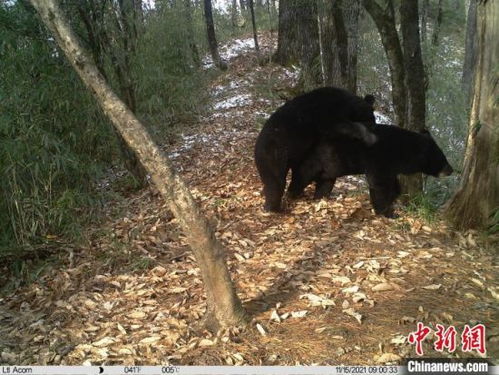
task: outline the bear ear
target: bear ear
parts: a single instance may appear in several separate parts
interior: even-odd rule
[[[373,95],[369,94],[364,97],[364,101],[366,101],[369,105],[373,106],[375,102],[375,97]]]

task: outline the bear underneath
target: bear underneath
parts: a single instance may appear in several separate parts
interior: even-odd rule
[[[276,110],[266,122],[257,138],[255,148],[255,162],[264,187],[265,204],[264,209],[272,211],[280,211],[282,197],[284,193],[286,182],[286,176],[290,168],[293,172],[291,185],[294,184],[295,169],[300,166],[310,153],[322,139],[333,140],[339,137],[358,140],[362,144],[371,144],[376,140],[369,129],[376,124],[373,110],[374,96],[368,95],[363,99],[342,89],[331,87],[317,89],[292,99]]]
[[[292,198],[302,194],[305,187],[312,182],[316,181],[315,198],[319,199],[329,195],[337,177],[358,174],[366,174],[369,187],[371,202],[376,213],[388,217],[394,217],[393,204],[401,192],[397,176],[401,174],[407,175],[417,173],[422,173],[436,177],[447,176],[451,174],[453,170],[442,151],[428,132],[424,131],[419,133],[388,125],[377,125],[371,129],[377,138],[377,142],[369,146],[362,142],[352,139],[340,138],[320,142],[303,163],[296,169],[295,184],[289,187],[289,194]]]

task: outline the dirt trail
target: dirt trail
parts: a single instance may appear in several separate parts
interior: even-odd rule
[[[488,357],[497,360],[499,353],[497,259],[491,250],[484,250],[475,233],[455,233],[440,222],[428,224],[401,211],[400,219],[392,220],[373,216],[362,179],[346,178],[338,180],[331,200],[313,201],[309,190],[305,199],[290,204],[289,212],[283,215],[272,215],[262,212],[261,186],[253,161],[254,140],[264,119],[282,101],[270,98],[270,91],[290,85],[297,76],[278,66],[257,67],[255,54],[248,52],[243,56],[231,58],[229,71],[212,84],[213,111],[190,136],[167,151],[217,229],[217,234],[226,246],[228,261],[239,295],[255,320],[249,328],[222,333],[217,337],[196,328],[204,312],[204,296],[199,271],[173,219],[155,192],[147,189],[108,206],[109,220],[93,235],[89,247],[61,252],[61,266],[50,271],[36,282],[0,299],[0,362],[7,364],[197,364],[365,364],[398,363],[401,358],[414,355],[414,347],[405,339],[419,321],[433,328],[439,323],[447,326],[454,325],[460,334],[464,325],[482,323],[487,327]],[[425,355],[439,357],[430,338],[424,345]],[[262,42],[268,51],[270,42],[265,38]]]

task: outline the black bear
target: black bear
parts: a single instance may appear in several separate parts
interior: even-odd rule
[[[372,144],[376,139],[368,129],[376,124],[373,110],[374,96],[368,95],[363,99],[342,89],[331,87],[317,89],[292,99],[276,110],[266,122],[257,138],[255,148],[255,160],[258,171],[264,186],[263,192],[265,197],[265,210],[276,211],[281,211],[281,200],[285,189],[287,172],[291,169],[293,171],[291,185],[295,185],[295,170],[307,157],[322,139],[333,140],[338,137],[357,139],[361,142],[367,144]]]
[[[316,182],[315,198],[319,199],[330,194],[337,177],[355,174],[366,174],[370,192],[370,199],[376,213],[389,217],[394,217],[393,208],[393,203],[400,194],[400,186],[396,175],[405,174],[422,173],[437,177],[450,175],[453,171],[445,156],[432,137],[426,130],[419,133],[403,129],[396,126],[378,124],[371,129],[378,139],[371,147],[357,140],[349,139],[340,139],[323,141],[311,152],[309,156],[296,170],[296,184],[290,187],[289,196],[299,196],[307,185],[314,181]]]

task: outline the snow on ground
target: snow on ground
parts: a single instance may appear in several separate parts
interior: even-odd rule
[[[231,81],[228,85],[218,85],[214,87],[211,91],[212,96],[217,96],[225,92],[225,91],[239,89],[243,87],[249,87],[252,83],[247,80],[242,79],[238,80],[235,80]]]
[[[199,145],[208,145],[211,152],[215,153],[220,151],[224,142],[229,142],[234,139],[239,139],[246,136],[253,137],[254,133],[243,131],[240,129],[226,130],[220,129],[222,130],[209,134],[181,135],[182,140],[179,147],[174,151],[169,153],[170,159],[176,159],[183,153]]]
[[[253,38],[248,38],[246,39],[236,39],[227,44],[222,45],[219,49],[220,56],[222,60],[227,62],[234,58],[251,49],[254,49],[255,47]],[[211,56],[208,55],[203,58],[202,63],[203,67],[206,69],[212,68],[214,65]]]
[[[374,111],[375,119],[377,124],[388,124],[393,125],[393,120],[384,114],[381,113],[377,111]]]
[[[233,108],[247,105],[251,104],[252,100],[250,94],[237,94],[237,95],[230,97],[227,98],[214,104],[213,108],[216,110]]]

